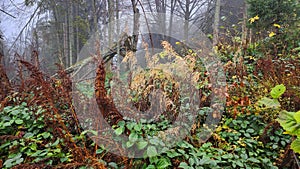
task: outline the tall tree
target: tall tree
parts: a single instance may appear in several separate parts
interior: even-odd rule
[[[3,40],[3,36],[1,31],[0,33],[0,80],[1,78],[0,83],[0,87],[1,85],[0,92],[0,101],[4,99],[12,89],[11,86],[10,82],[7,76],[4,66],[4,52],[3,45],[4,47]]]
[[[133,31],[132,40],[132,48],[134,51],[135,52],[137,50],[138,38],[140,24],[139,22],[140,14],[139,10],[137,6],[138,4],[137,0],[131,0],[133,12],[134,14],[134,19],[133,17],[134,21]]]
[[[176,14],[185,19],[184,28],[184,38],[186,39],[190,38],[188,36],[189,26],[190,28],[190,23],[194,23],[200,16],[198,15],[202,13],[200,12],[205,9],[206,1],[200,0],[186,0],[182,1],[178,1],[179,6],[176,11]]]
[[[216,0],[215,11],[214,25],[213,28],[214,26],[213,31],[214,29],[213,36],[213,46],[216,46],[218,42],[219,34],[219,26],[220,18],[220,14],[221,0]]]

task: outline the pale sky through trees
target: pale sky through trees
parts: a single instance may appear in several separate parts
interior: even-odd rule
[[[16,38],[22,29],[28,21],[30,17],[33,13],[35,6],[30,7],[26,7],[25,5],[25,1],[23,0],[1,0],[0,5],[0,9],[3,10],[16,17],[16,18],[9,16],[2,12],[0,12],[0,29],[3,33],[4,35],[4,39],[9,43],[13,42]],[[32,23],[28,25],[30,26]],[[26,30],[25,28],[25,32],[26,34]]]

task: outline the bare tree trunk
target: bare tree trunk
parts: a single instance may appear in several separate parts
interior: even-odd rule
[[[68,66],[67,61],[67,51],[66,53],[67,49],[67,36],[66,27],[66,23],[63,23],[63,32],[62,30],[63,34],[63,63],[65,67],[68,67],[67,64]]]
[[[117,65],[116,65],[118,70],[120,70],[120,66],[122,61],[122,56],[120,54],[120,47],[121,46],[117,45]],[[119,20],[119,7],[120,3],[119,5],[119,0],[116,0],[116,20]],[[116,26],[117,34],[121,33],[120,32],[120,25],[119,21],[116,22]],[[117,71],[118,74],[117,75],[119,76],[119,71]]]
[[[114,26],[114,12],[115,8],[114,10],[114,4],[115,6],[114,0],[109,0],[107,1],[108,7],[108,18],[109,16],[108,21],[108,40],[109,46],[112,46],[113,44]],[[109,60],[108,65],[110,65],[109,70],[112,70],[110,69],[113,65],[111,64],[113,64],[112,60]]]
[[[247,44],[248,29],[247,28],[247,21],[248,13],[247,15],[248,6],[246,1],[244,1],[244,5],[243,18],[242,33],[242,42],[243,46]]]
[[[215,11],[214,25],[213,28],[214,26],[213,33],[213,46],[216,46],[218,42],[219,36],[219,30],[220,14],[220,9],[221,3],[220,1],[222,0],[216,0]]]
[[[98,18],[97,13],[97,7],[96,9],[97,1],[95,0],[93,0],[93,6],[92,4],[93,12],[93,22],[94,28],[93,26],[93,31],[96,32],[98,31],[98,25],[97,16]]]
[[[63,65],[65,64],[64,61],[64,48],[62,48],[62,46],[64,47],[61,42],[64,42],[59,40],[64,39],[64,35],[63,37],[60,32],[63,30],[60,26],[58,18],[59,14],[58,15],[57,4],[56,6],[55,1],[50,1],[51,6],[53,13],[54,19],[54,23],[56,31],[55,36],[56,34],[56,40],[57,46],[58,52],[57,50],[58,56],[58,60],[61,62],[59,63]]]
[[[176,5],[177,1],[178,0],[171,0],[170,16],[170,20],[168,34],[169,38],[168,41],[170,42],[172,34],[172,28],[173,30],[172,24],[173,26],[173,18]]]
[[[132,42],[132,48],[134,52],[137,50],[138,37],[139,27],[140,27],[139,23],[139,19],[140,15],[139,10],[137,7],[137,3],[136,0],[131,0],[134,14],[134,25],[133,29]]]
[[[74,18],[73,20],[74,16],[74,2],[72,1],[70,1],[69,8],[70,8],[69,17],[69,28],[68,26],[69,32],[69,60],[70,64],[69,66],[74,64],[76,59],[73,57],[75,57],[74,53],[73,49],[74,51]]]
[[[7,96],[12,89],[10,82],[5,71],[4,65],[3,63],[5,62],[4,59],[3,42],[1,38],[0,45],[0,80],[1,78],[0,83],[0,102]]]
[[[190,11],[189,7],[190,5],[190,0],[186,0],[185,12],[185,16],[183,17],[185,17],[184,28],[184,39],[187,40],[188,40],[188,33],[189,25]]]
[[[79,40],[80,42],[79,35],[79,26],[77,22],[76,27],[76,35],[75,33],[76,41],[76,61],[74,62],[78,62],[78,58],[77,55],[79,54],[80,48],[80,44]],[[78,20],[79,14],[79,1],[76,5],[75,12],[76,21]]]
[[[210,24],[211,26],[210,22],[211,24],[210,19],[210,13],[212,9],[211,10],[212,6],[212,1],[214,0],[208,0],[207,5],[207,9],[205,15],[205,21],[204,23],[205,25],[203,29],[206,33],[210,32],[211,31],[210,27],[211,29]]]
[[[164,39],[165,34],[166,36],[166,5],[164,1],[165,0],[155,0],[156,10],[156,11],[159,15],[158,16],[158,22],[159,28],[162,33],[162,38]]]
[[[64,18],[64,36],[65,34],[64,39],[64,53],[65,63],[65,67],[69,67],[70,65],[70,50],[69,45],[70,39],[69,26],[70,28],[69,17],[69,0],[65,1],[65,6],[66,12]]]
[[[113,23],[114,19],[114,4],[113,0],[108,0],[108,11],[109,19],[108,28],[108,32],[109,46],[111,46],[113,42],[112,36],[113,36],[114,31],[114,27]]]
[[[37,52],[39,48],[38,33],[36,28],[33,28],[32,31],[33,32],[32,34],[33,44],[36,51],[37,49]]]

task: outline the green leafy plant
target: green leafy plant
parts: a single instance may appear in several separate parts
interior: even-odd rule
[[[260,100],[257,102],[259,107],[266,108],[271,108],[276,109],[280,108],[281,105],[280,104],[278,100],[282,94],[286,91],[286,87],[282,84],[281,85],[277,85],[273,88],[272,89],[270,93],[270,94],[272,98],[273,99],[267,98],[269,97],[264,97]]]
[[[277,120],[286,132],[288,134],[296,137],[296,139],[292,142],[291,147],[295,152],[300,153],[300,111],[296,112],[289,112],[284,110],[282,111],[281,111]]]
[[[42,162],[49,165],[53,165],[59,163],[70,162],[72,158],[69,152],[62,150],[61,145],[63,144],[63,140],[55,138],[50,131],[46,129],[44,122],[43,115],[43,110],[39,108],[36,110],[32,110],[28,107],[26,103],[21,103],[20,105],[10,106],[5,107],[1,113],[0,111],[0,133],[1,137],[0,142],[1,143],[0,150],[0,159],[4,160],[3,167],[6,168],[10,168],[16,165],[23,163],[37,163]]]
[[[267,126],[264,122],[264,120],[262,116],[251,114],[253,115],[249,115],[243,114],[234,119],[230,118],[224,119],[221,126],[217,129],[217,135],[214,136],[217,141],[219,147],[224,151],[221,156],[223,160],[219,165],[228,167],[233,168],[277,168],[275,164],[280,153],[289,142],[290,136],[282,136],[283,130],[280,128],[276,128],[265,131]]]
[[[296,112],[289,112],[285,110],[282,110],[279,114],[279,118],[278,116],[277,120],[286,132],[287,134],[298,137],[292,142],[291,147],[295,152],[300,153],[300,148],[299,144],[300,140],[300,111]],[[280,106],[280,104],[278,100],[277,99],[286,91],[286,87],[283,84],[275,86],[271,91],[270,94],[272,97],[272,99],[266,98],[266,97],[260,100],[259,103],[260,105],[264,105],[267,107],[275,108],[279,108]]]
[[[140,150],[144,150],[145,156],[143,160],[139,160],[144,164],[139,167],[148,169],[161,168],[170,168],[177,167],[186,169],[199,168],[267,168],[265,169],[276,168],[276,162],[280,156],[280,152],[282,152],[285,146],[289,143],[290,139],[289,135],[283,135],[283,129],[279,128],[272,131],[264,131],[267,125],[266,125],[262,116],[241,114],[236,119],[224,117],[220,127],[218,127],[216,133],[213,134],[213,140],[210,141],[199,146],[188,140],[184,140],[177,142],[175,146],[171,148],[164,144],[161,139],[155,137],[166,124],[161,123],[151,124],[145,124],[134,122],[119,122],[118,126],[116,126],[115,133],[116,135],[120,135],[125,132],[125,127],[130,129],[128,140],[124,141],[123,146],[128,148],[136,146]],[[264,134],[268,135],[268,141],[263,143],[261,136]],[[151,139],[147,139],[143,138],[142,134],[151,135]],[[187,136],[191,138],[192,136]]]

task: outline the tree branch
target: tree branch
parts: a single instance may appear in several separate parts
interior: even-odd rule
[[[38,10],[42,5],[44,1],[45,0],[42,0],[38,6],[35,10],[33,14],[31,16],[29,20],[25,25],[20,32],[11,46],[8,51],[8,54],[10,52],[13,47],[16,43],[18,39],[22,34],[25,29],[33,19],[36,14],[38,11]]]
[[[10,14],[7,12],[1,9],[0,10],[0,11],[13,18],[16,19],[16,17],[11,14]]]

